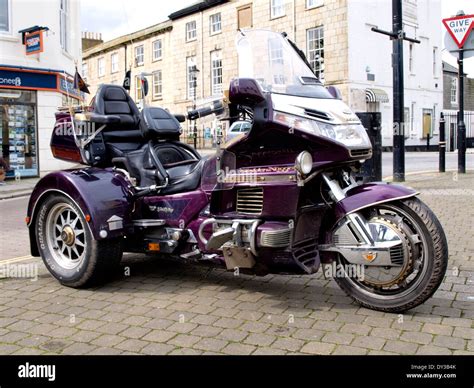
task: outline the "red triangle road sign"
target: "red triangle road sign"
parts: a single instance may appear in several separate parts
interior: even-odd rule
[[[460,49],[463,47],[465,42],[468,37],[470,32],[474,27],[474,15],[462,15],[441,20],[454,41]]]

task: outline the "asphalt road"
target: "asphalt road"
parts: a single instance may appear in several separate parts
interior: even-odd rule
[[[407,152],[405,155],[405,173],[411,173],[425,171],[438,171],[439,163],[439,154],[436,152]],[[389,152],[385,152],[382,156],[382,177],[391,177],[393,170],[393,154]],[[446,170],[457,170],[458,164],[457,159],[459,154],[455,153],[446,153]],[[470,170],[474,169],[474,154],[466,154],[466,168]]]

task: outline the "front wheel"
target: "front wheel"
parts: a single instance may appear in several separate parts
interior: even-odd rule
[[[80,208],[70,199],[65,196],[59,195],[48,197],[42,202],[36,218],[35,228],[37,242],[41,256],[49,272],[63,285],[76,288],[89,286],[103,281],[118,268],[122,255],[121,240],[113,239],[99,241],[95,240]]]
[[[374,225],[384,225],[384,233],[396,234],[403,242],[403,249],[399,251],[399,256],[393,258],[400,260],[399,265],[391,267],[364,266],[364,275],[360,277],[346,275],[334,278],[340,287],[352,298],[361,305],[368,308],[381,311],[396,313],[405,311],[424,303],[439,287],[446,271],[448,259],[448,245],[442,226],[431,210],[419,198],[412,198],[401,201],[381,204],[363,211],[363,215]],[[342,255],[338,255],[338,267],[344,268],[348,264]]]

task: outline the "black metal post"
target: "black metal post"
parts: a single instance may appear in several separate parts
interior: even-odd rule
[[[439,172],[445,172],[445,159],[446,147],[445,126],[445,122],[444,115],[441,111],[440,119],[439,134]]]
[[[196,69],[194,66],[193,73],[193,110],[197,109],[196,108],[196,100],[197,84],[197,80]],[[197,125],[196,118],[193,123],[193,140],[194,148],[197,149]]]
[[[463,69],[464,55],[464,51],[462,48],[459,52],[458,63],[458,67],[459,71],[458,75],[459,81],[459,101],[458,124],[458,136],[457,140],[458,146],[458,173],[466,173],[466,128],[464,120],[464,74]]]
[[[393,180],[397,182],[401,182],[405,181],[405,150],[404,105],[404,83],[403,60],[403,37],[402,0],[392,0],[392,11],[393,33],[398,38],[393,40],[393,128],[394,132],[393,137]]]

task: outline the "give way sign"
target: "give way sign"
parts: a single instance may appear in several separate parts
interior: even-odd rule
[[[462,15],[441,20],[454,41],[460,49],[464,46],[465,42],[474,26],[474,15]]]

